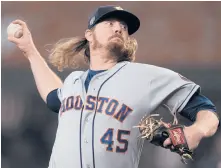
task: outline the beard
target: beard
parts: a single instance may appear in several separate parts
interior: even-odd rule
[[[107,52],[108,50],[112,58],[114,58],[114,60],[117,60],[117,58],[122,56],[124,54],[125,48],[125,43],[123,38],[122,37],[122,36],[116,34],[116,35],[111,36],[108,40],[109,42],[106,46],[105,48],[107,49]],[[116,38],[117,37],[119,38]],[[113,39],[115,40],[112,40]]]
[[[131,53],[131,47],[129,47],[128,48],[129,40],[125,42],[122,36],[118,35],[114,35],[109,38],[108,40],[108,44],[106,45],[102,45],[97,39],[95,35],[94,36],[94,45],[91,47],[95,50],[100,48],[104,48],[109,52],[108,57],[108,58],[113,60],[117,62],[126,61],[132,61],[133,59]],[[116,39],[118,40],[111,40],[115,37],[118,37],[122,40]]]
[[[109,42],[107,46],[106,47],[107,51],[108,51],[111,58],[112,60],[113,58],[113,60],[118,62],[118,59],[124,56],[125,54],[125,49],[124,44],[117,42],[113,41],[115,42]]]

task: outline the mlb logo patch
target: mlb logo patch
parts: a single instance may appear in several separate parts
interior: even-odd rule
[[[92,25],[93,25],[95,21],[95,17],[96,16],[92,17],[89,24]]]
[[[120,7],[115,7],[115,9],[120,10],[124,10]]]

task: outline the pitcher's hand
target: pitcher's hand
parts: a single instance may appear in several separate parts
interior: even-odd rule
[[[11,23],[18,24],[22,27],[23,35],[21,38],[17,38],[11,35],[8,36],[8,39],[9,41],[14,43],[23,53],[26,58],[29,58],[31,55],[36,53],[37,51],[36,47],[35,46],[32,38],[31,33],[27,26],[27,25],[24,21],[18,20],[16,20]]]

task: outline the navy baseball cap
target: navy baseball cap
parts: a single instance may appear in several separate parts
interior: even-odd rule
[[[139,29],[140,25],[140,21],[137,16],[125,10],[119,6],[100,6],[89,19],[88,24],[88,29],[90,29],[96,25],[96,24],[105,20],[106,19],[111,18],[115,18],[125,22],[127,24],[128,28],[128,34],[130,35],[134,33]]]

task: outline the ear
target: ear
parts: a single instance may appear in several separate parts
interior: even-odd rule
[[[85,31],[85,37],[87,40],[87,41],[91,42],[93,37],[92,36],[92,32],[93,34],[92,30],[88,29]]]

